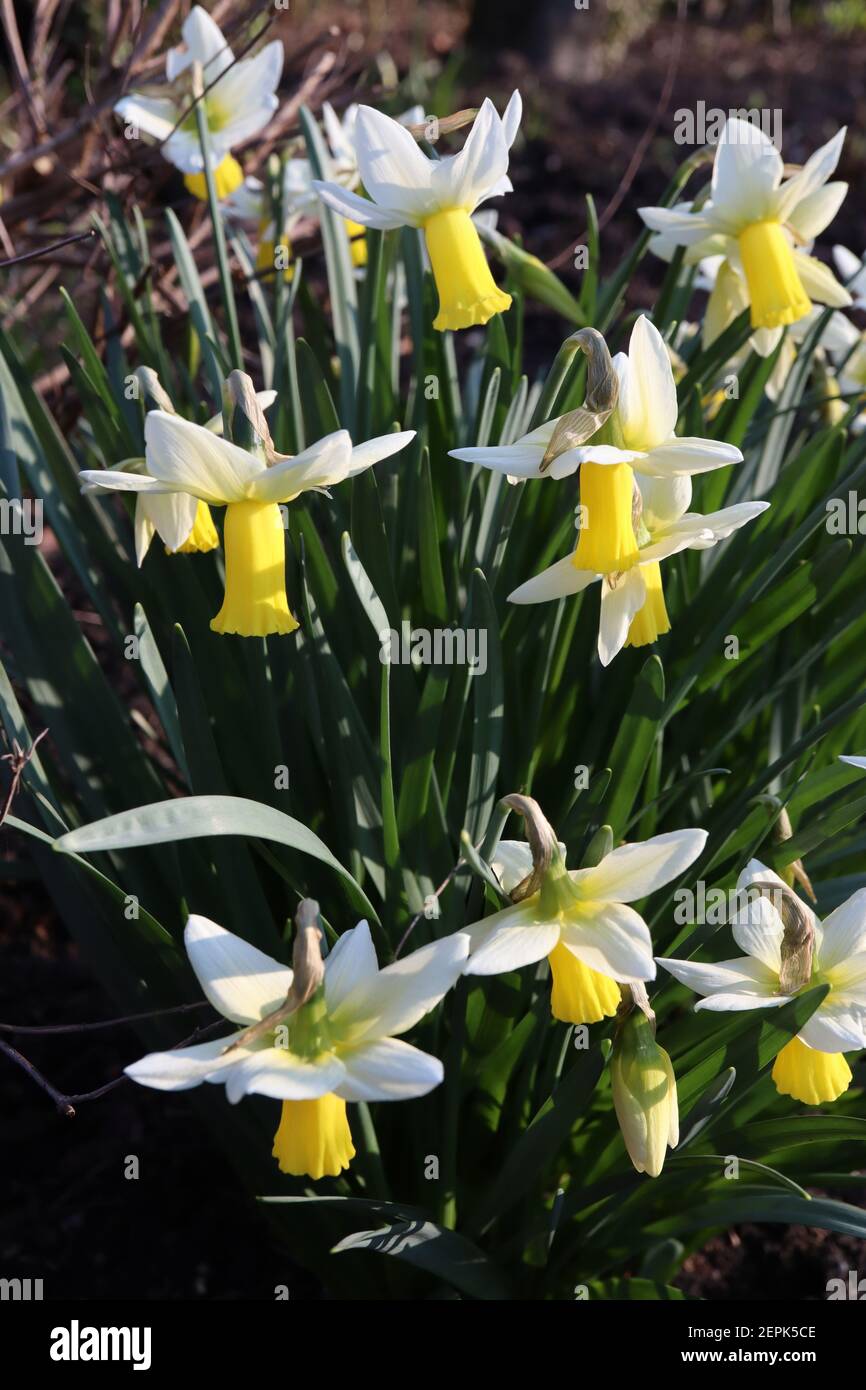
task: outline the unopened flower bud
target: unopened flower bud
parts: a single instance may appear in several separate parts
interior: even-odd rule
[[[656,1041],[654,1018],[647,1016],[642,1007],[633,1007],[627,1003],[628,1012],[621,1023],[616,1036],[611,1061],[611,1082],[615,1110],[628,1154],[636,1170],[655,1177],[661,1173],[668,1147],[674,1148],[680,1139],[676,1081],[669,1055]]]

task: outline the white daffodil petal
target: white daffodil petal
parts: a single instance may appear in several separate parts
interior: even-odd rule
[[[657,963],[676,979],[699,995],[744,995],[753,1000],[759,997],[770,998],[778,985],[778,975],[760,962],[747,956],[711,964],[696,961],[657,957]],[[754,1002],[741,1007],[758,1007]]]
[[[458,932],[430,944],[398,960],[381,971],[375,979],[355,989],[330,1019],[342,1038],[353,1043],[404,1033],[438,1004],[460,975],[468,955],[470,941],[466,933]]]
[[[714,213],[728,225],[738,226],[768,218],[775,211],[775,196],[783,175],[783,160],[772,142],[756,124],[737,118],[728,118],[717,147],[711,183],[711,200]]]
[[[646,600],[646,586],[638,565],[616,578],[615,586],[611,586],[611,576],[604,576],[602,581],[598,643],[598,653],[601,664],[606,668],[625,645],[631,622]]]
[[[437,186],[438,167],[433,166],[431,177],[433,188],[441,195],[446,194],[442,204],[472,211],[506,175],[508,166],[508,147],[502,123],[490,99],[485,98],[462,149],[447,169],[447,190]]]
[[[628,903],[645,897],[683,873],[701,854],[706,844],[707,832],[701,829],[686,829],[659,835],[640,843],[624,844],[611,851],[595,867],[573,871],[570,876],[586,899]]]
[[[331,182],[313,180],[313,188],[320,200],[342,217],[379,230],[389,230],[412,224],[402,212],[379,206],[369,198],[362,197]]]
[[[838,308],[850,306],[853,300],[849,291],[839,284],[829,267],[817,259],[802,252],[794,251],[794,260],[798,274],[804,289],[809,297],[819,303]]]
[[[852,252],[847,248],[838,244],[833,247],[833,255],[839,273],[847,288],[854,294],[862,293],[866,287],[866,265]]]
[[[165,546],[171,551],[177,551],[188,538],[194,526],[198,504],[197,499],[185,493],[154,494],[142,493],[136,502],[136,525],[138,525],[138,515],[141,510],[151,525],[159,534]]]
[[[846,755],[839,755],[839,760],[857,769],[866,771],[866,757],[862,756]]]
[[[365,987],[373,982],[378,973],[378,963],[368,923],[363,919],[356,927],[345,932],[340,936],[326,959],[324,989],[328,1012],[333,1013],[350,998],[353,990],[359,985]]]
[[[704,514],[699,518],[705,527],[713,533],[714,542],[725,538],[767,510],[771,504],[764,501],[751,501],[732,505],[715,512]]]
[[[730,924],[734,941],[743,951],[778,974],[781,968],[781,947],[784,931],[783,922],[773,903],[764,897],[755,897],[753,889],[739,889],[735,908],[730,917]]]
[[[262,128],[278,106],[276,92],[283,68],[284,50],[281,40],[275,40],[265,45],[254,57],[233,64],[208,93],[206,100],[209,117],[212,111],[222,118],[223,129],[234,129],[233,145]],[[254,115],[258,120],[263,114],[265,119],[251,128],[246,128]]]
[[[265,465],[254,456],[203,427],[161,410],[154,410],[147,414],[145,422],[146,455],[149,472],[156,478],[209,502],[220,504],[243,500],[250,496],[250,488],[259,474],[265,472]]]
[[[346,1071],[345,1077],[335,1089],[338,1095],[349,1102],[403,1100],[425,1095],[443,1081],[444,1067],[440,1060],[397,1038],[384,1038],[355,1047],[345,1049],[341,1055]]]
[[[416,141],[404,126],[371,107],[362,104],[358,110],[355,127],[357,159],[362,184],[369,195],[380,207],[399,214],[404,222],[415,225],[436,209],[431,187],[433,164],[421,151]]]
[[[751,859],[737,878],[737,891],[752,889],[756,883],[767,884],[773,889],[778,890],[778,897],[776,901],[780,903],[783,896],[791,891],[778,874],[756,859]],[[805,915],[814,932],[817,951],[820,951],[823,933],[821,925],[812,909],[802,899],[798,899],[800,909]],[[755,894],[749,894],[749,900],[754,900]],[[776,968],[774,959],[769,962]],[[761,901],[770,902],[766,897]],[[742,949],[749,949],[744,945]]]
[[[695,1011],[743,1011],[758,1008],[778,1007],[791,1001],[792,996],[768,995],[757,993],[750,993],[744,990],[730,993],[718,993],[696,1001]]]
[[[803,1027],[798,1036],[809,1046],[817,1050],[830,1053],[857,1050],[866,1047],[866,1006],[848,998],[831,992]]]
[[[190,1089],[207,1081],[219,1081],[229,1066],[240,1064],[246,1054],[240,1050],[230,1053],[222,1061],[222,1055],[240,1033],[234,1033],[218,1039],[187,1047],[149,1054],[124,1068],[124,1073],[139,1084],[166,1091],[180,1091]]]
[[[835,182],[816,190],[798,204],[786,220],[788,224],[803,242],[811,242],[825,230],[835,217],[848,191],[847,183]]]
[[[866,888],[862,888],[853,894],[824,920],[822,926],[822,940],[820,952],[820,967],[823,972],[841,966],[850,958],[866,951]]]
[[[205,70],[204,74],[206,85],[211,83],[233,62],[233,53],[219,27],[206,10],[196,4],[185,19],[181,29],[183,44],[169,50],[166,61],[166,77],[169,82],[173,81],[194,62],[200,63]]]
[[[463,973],[474,975],[490,975],[503,973],[537,963],[548,955],[558,943],[560,936],[560,927],[537,915],[537,904],[534,912],[524,904],[494,914],[469,933],[472,939],[472,951]]]
[[[578,593],[597,580],[600,576],[591,572],[577,569],[574,565],[571,556],[566,556],[544,571],[521,585],[508,596],[508,601],[517,604],[526,604],[551,600]]]
[[[675,245],[691,246],[705,240],[713,234],[716,230],[711,221],[703,214],[658,207],[646,207],[638,209],[639,214],[647,227],[663,236]]]
[[[653,477],[671,477],[701,474],[725,466],[741,462],[744,456],[737,447],[721,441],[689,437],[672,436],[649,449],[641,463],[635,467]]]
[[[837,167],[846,133],[844,126],[830,140],[811,155],[802,168],[781,186],[778,196],[777,213],[780,221],[794,224],[804,202],[820,191],[830,178]],[[825,223],[818,230],[824,230]]]
[[[603,902],[582,904],[579,920],[572,915],[562,930],[562,941],[585,965],[619,981],[626,982],[648,981],[655,978],[656,972],[649,929],[638,913],[626,904]]]
[[[519,90],[514,90],[502,118],[503,129],[507,145],[509,150],[514,143],[522,118],[523,108],[521,95]]]
[[[232,1067],[225,1075],[226,1096],[230,1104],[236,1104],[247,1094],[257,1094],[280,1100],[299,1100],[314,1099],[332,1091],[344,1081],[347,1072],[343,1063],[335,1054],[325,1054],[309,1059],[299,1057],[281,1047],[264,1047],[246,1056],[238,1066]]]
[[[142,131],[160,141],[166,141],[171,134],[180,114],[176,104],[171,99],[146,96],[142,94],[132,93],[117,102],[114,107],[115,114],[128,125]]]
[[[284,1001],[292,983],[292,971],[245,941],[206,918],[198,915],[190,915],[184,933],[184,941],[191,965],[209,1002],[225,1017],[234,1022],[245,1024],[256,1022]]]
[[[449,451],[449,456],[461,461],[482,466],[497,472],[522,479],[539,478],[546,476],[540,473],[540,464],[544,455],[544,447],[517,442],[511,445],[468,447]]]
[[[145,474],[137,474],[119,470],[80,470],[79,477],[83,485],[82,490],[87,491],[93,489],[97,491],[129,491],[159,495],[170,495],[181,490],[178,485],[173,485]]]
[[[155,528],[148,515],[146,508],[142,505],[144,497],[137,498],[134,515],[134,539],[136,562],[140,569],[143,563],[155,534]]]
[[[351,438],[347,430],[338,430],[314,443],[297,456],[287,458],[260,472],[253,481],[251,492],[257,501],[286,503],[314,487],[320,488],[335,485],[348,476],[352,453]]]
[[[377,463],[403,450],[416,436],[416,430],[396,431],[389,434],[377,437],[352,447],[348,477],[353,477]]]
[[[636,321],[631,334],[628,353],[629,370],[620,386],[619,412],[622,425],[625,446],[648,451],[670,439],[674,434],[678,413],[677,394],[670,360],[665,343],[657,329],[645,315],[640,315]]]

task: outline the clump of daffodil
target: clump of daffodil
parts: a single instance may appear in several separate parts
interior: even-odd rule
[[[644,645],[668,630],[658,562],[709,530],[711,523],[683,517],[691,497],[690,476],[743,460],[738,448],[719,441],[676,435],[677,395],[670,355],[660,334],[645,316],[639,317],[632,332],[628,352],[611,360],[603,337],[594,329],[581,330],[568,341],[588,355],[587,397],[583,408],[541,426],[511,445],[453,450],[454,457],[498,470],[517,480],[567,477],[580,468],[580,529],[574,554],[513,592],[513,602],[533,602],[577,592],[598,578],[604,578],[600,652],[606,665],[624,644]],[[666,516],[656,516],[643,502],[644,485],[666,504]],[[737,525],[753,514],[728,510]],[[676,539],[667,536],[664,526],[677,522]],[[720,527],[728,521],[727,513],[718,515]],[[694,537],[684,534],[688,525],[694,526]]]
[[[225,198],[243,184],[243,170],[231,151],[267,125],[278,105],[276,90],[281,76],[284,53],[279,39],[267,44],[252,58],[237,61],[217,24],[201,6],[194,6],[182,25],[182,42],[166,54],[166,79],[170,86],[168,94],[131,93],[116,103],[114,110],[123,121],[158,140],[165,158],[183,172],[187,189],[203,201],[207,196],[204,162],[195,109],[194,72],[199,75],[204,95],[199,99],[208,131],[217,199]]]
[[[662,1171],[668,1147],[675,1148],[679,1141],[679,1117],[676,1081],[669,1054],[657,1043],[655,1017],[642,986],[624,986],[610,1061],[611,1087],[615,1110],[627,1152],[636,1170],[657,1178]]]
[[[366,198],[327,180],[314,184],[322,200],[348,220],[384,230],[408,225],[422,229],[439,296],[439,311],[433,326],[439,330],[467,328],[487,321],[510,306],[511,297],[497,288],[490,272],[472,215],[482,201],[512,190],[507,174],[509,152],[521,119],[520,95],[515,91],[501,120],[489,98],[484,100],[462,150],[457,155],[428,160],[407,128],[372,108],[360,105],[355,122],[355,144],[358,168]]]
[[[213,631],[247,637],[293,632],[299,625],[289,608],[285,585],[285,533],[280,505],[293,501],[305,491],[323,491],[402,449],[415,435],[410,431],[379,437],[354,448],[347,430],[337,430],[295,456],[276,454],[260,403],[249,377],[236,370],[226,381],[226,393],[233,410],[233,434],[246,440],[246,447],[218,436],[215,432],[162,410],[149,411],[145,424],[145,471],[83,470],[80,476],[85,487],[145,493],[151,498],[177,495],[226,508],[224,528],[225,562],[225,592],[223,605],[211,624]],[[170,550],[184,543],[180,527],[172,531],[172,517],[165,516],[159,530]]]
[[[620,1002],[619,982],[631,984],[655,978],[649,927],[629,903],[643,898],[681,874],[700,854],[707,840],[704,830],[692,829],[659,835],[644,843],[624,844],[610,852],[594,867],[568,871],[563,848],[534,799],[515,794],[504,799],[503,805],[524,815],[529,842],[501,841],[492,865],[513,904],[466,928],[471,942],[466,975],[494,975],[548,959],[552,977],[551,1009],[555,1018],[572,1024],[591,1023],[615,1014]]]
[[[399,1039],[436,1005],[459,978],[469,945],[465,934],[455,933],[380,969],[366,921],[343,933],[323,963],[317,904],[303,899],[296,915],[297,930],[291,970],[203,916],[190,916],[184,934],[189,960],[211,1005],[240,1029],[217,1040],[148,1055],[124,1069],[135,1082],[161,1090],[185,1090],[205,1082],[225,1085],[227,1099],[232,1105],[251,1093],[282,1101],[281,1116],[272,1152],[283,1173],[314,1178],[337,1175],[348,1167],[355,1153],[347,1113],[347,1102],[403,1100],[425,1095],[443,1080],[442,1062]]]
[[[821,983],[830,986],[826,996],[798,1034],[780,1050],[771,1073],[778,1091],[810,1106],[833,1102],[848,1089],[853,1075],[843,1053],[866,1048],[866,890],[860,889],[821,923],[809,907],[771,870],[753,859],[739,877],[737,887],[740,892],[731,924],[734,941],[746,955],[714,964],[659,958],[659,962],[678,980],[702,996],[694,1008],[721,1011],[779,1007]]]
[[[685,202],[673,208],[650,207],[639,210],[645,224],[657,234],[650,246],[666,259],[677,245],[686,247],[685,262],[694,264],[710,255],[722,258],[707,311],[707,331],[715,337],[748,303],[754,333],[752,343],[759,355],[768,356],[777,345],[783,328],[806,317],[815,302],[840,307],[851,304],[851,297],[824,264],[809,254],[812,242],[831,222],[848,190],[845,182],[826,183],[837,166],[846,130],[842,129],[787,180],[779,150],[756,124],[737,118],[728,118],[717,147],[709,196],[699,207]]]

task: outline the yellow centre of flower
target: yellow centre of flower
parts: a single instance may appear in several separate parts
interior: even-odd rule
[[[277,1159],[280,1172],[297,1176],[306,1175],[316,1180],[326,1176],[336,1176],[349,1165],[356,1153],[346,1113],[346,1102],[332,1093],[314,1099],[299,1101],[283,1101],[280,1121],[274,1140],[272,1155]]]
[[[615,1016],[620,1000],[620,990],[615,981],[585,965],[560,941],[548,956],[552,977],[551,1010],[554,1017],[561,1021],[574,1024],[599,1022],[602,1018]]]
[[[345,218],[347,231],[350,239],[350,252],[352,263],[356,268],[366,266],[368,258],[367,254],[366,229],[364,225]]]
[[[467,211],[455,208],[436,213],[424,223],[425,239],[439,296],[439,311],[433,325],[437,330],[460,329],[487,322],[492,316],[509,309],[512,297],[499,289],[493,279],[476,229]]]
[[[282,518],[278,504],[243,500],[227,505],[224,532],[226,578],[223,606],[210,625],[215,632],[260,637],[275,633],[291,633],[300,626],[289,610],[285,587],[285,544]]]
[[[752,328],[777,328],[797,322],[810,312],[812,305],[801,283],[791,246],[780,223],[772,220],[750,224],[740,233],[738,239],[740,254],[749,292]]]
[[[848,1088],[852,1079],[852,1073],[843,1053],[824,1053],[809,1047],[796,1036],[778,1053],[772,1072],[772,1078],[780,1094],[789,1096],[805,1104],[816,1105],[836,1101]]]
[[[670,630],[670,623],[665,604],[660,566],[657,561],[642,566],[641,571],[646,587],[646,597],[644,603],[632,620],[625,645],[637,647],[651,644],[661,635]]]
[[[183,553],[205,552],[218,548],[219,538],[208,505],[199,499],[197,505],[193,527],[189,535],[182,545],[175,552],[169,551],[166,546],[166,553]]]
[[[633,470],[629,464],[608,465],[585,463],[580,466],[580,499],[582,519],[577,546],[572,558],[576,568],[602,574],[616,573],[631,567],[638,559],[638,549],[632,522]]]
[[[215,169],[213,175],[217,199],[221,201],[235,191],[244,181],[243,169],[237,160],[230,154],[225,156]],[[207,187],[205,173],[188,174],[183,178],[186,189],[197,198],[203,201],[207,201]]]

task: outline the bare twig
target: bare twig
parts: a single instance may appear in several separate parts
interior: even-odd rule
[[[0,261],[0,269],[36,259],[50,254],[70,244],[90,239],[97,235],[94,227],[83,233],[75,234],[36,250],[25,253]]]

